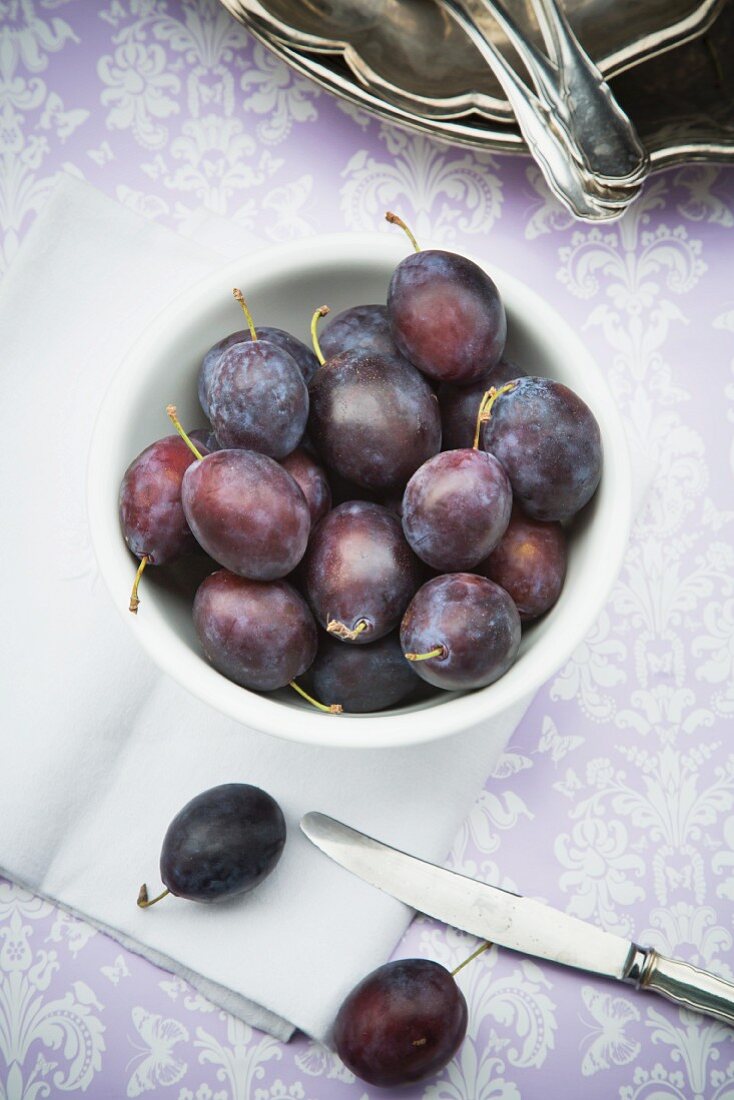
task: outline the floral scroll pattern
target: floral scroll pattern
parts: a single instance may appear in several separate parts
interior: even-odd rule
[[[604,611],[572,658],[540,692],[458,836],[450,858],[457,870],[533,895],[592,922],[733,977],[734,895],[734,518],[734,289],[734,171],[701,164],[654,177],[624,220],[601,229],[570,222],[527,160],[477,154],[406,134],[332,100],[282,65],[232,21],[216,0],[0,0],[0,274],[7,267],[60,171],[73,172],[148,217],[178,229],[205,212],[234,221],[265,239],[284,240],[342,229],[389,232],[381,213],[396,206],[421,238],[476,253],[533,285],[574,325],[602,365],[625,419],[639,481],[650,481],[634,523],[624,567]],[[302,1037],[285,1046],[220,1012],[184,984],[16,886],[0,883],[0,1100],[86,1095],[101,1100],[148,1095],[183,1100],[376,1100],[329,1051]],[[727,1029],[636,992],[491,949],[459,976],[470,1006],[471,1030],[459,1056],[435,1081],[400,1094],[425,1100],[528,1100],[564,1095],[631,1100],[734,1100],[734,1039]],[[454,965],[474,949],[472,938],[418,918],[397,950]]]

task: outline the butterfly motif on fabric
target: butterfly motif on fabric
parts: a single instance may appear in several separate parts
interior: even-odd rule
[[[118,954],[112,965],[104,966],[100,968],[102,974],[113,984],[117,986],[122,979],[130,976],[130,972],[123,954]]]
[[[637,1008],[625,999],[602,993],[590,986],[584,986],[581,991],[583,1001],[593,1021],[583,1021],[592,1031],[582,1042],[583,1057],[581,1069],[584,1076],[590,1076],[613,1065],[626,1065],[636,1059],[640,1052],[640,1043],[625,1034],[625,1026],[640,1019],[640,1014]]]
[[[558,763],[570,752],[584,743],[585,738],[581,736],[567,735],[560,735],[555,723],[551,717],[546,715],[543,720],[541,735],[536,753],[549,753],[554,763]]]
[[[189,1032],[179,1021],[148,1012],[138,1005],[132,1009],[132,1018],[143,1045],[131,1040],[132,1044],[140,1053],[135,1055],[127,1066],[137,1063],[127,1084],[127,1097],[136,1097],[159,1086],[169,1086],[181,1081],[187,1070],[187,1063],[176,1056],[173,1051],[177,1043],[189,1041]]]

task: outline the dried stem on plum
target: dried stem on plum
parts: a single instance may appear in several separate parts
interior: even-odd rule
[[[176,405],[169,405],[166,409],[167,414],[177,432],[181,437],[195,456],[197,460],[201,461],[204,457],[191,440],[183,428],[177,416]]]
[[[491,387],[482,397],[479,407],[473,446],[473,449],[478,449],[481,426],[491,419],[491,411],[497,399],[504,394],[510,392],[516,388],[518,382],[512,381],[499,388]]]
[[[252,342],[257,342],[258,338],[253,319],[242,293],[238,288],[233,288],[233,295],[236,301],[240,304],[246,319],[251,336]]]
[[[141,886],[137,900],[138,907],[145,909],[151,907],[170,893],[169,889],[164,889],[161,894],[152,899],[149,899],[146,885],[145,883]]]
[[[350,629],[345,624],[338,620],[329,619],[327,623],[327,632],[345,640],[353,641],[370,626],[369,622],[364,619],[360,619],[354,629]]]
[[[339,704],[326,705],[318,701],[311,696],[294,680],[290,682],[289,686],[305,699],[309,703],[322,712],[332,714],[339,714],[343,713],[343,707]]]
[[[385,213],[385,218],[389,223],[397,225],[404,230],[410,241],[416,253],[420,252],[421,250],[414,235],[402,218],[390,211]]]
[[[317,330],[318,323],[321,318],[330,312],[328,305],[323,305],[316,310],[312,317],[310,329],[311,333],[313,348],[320,365],[323,365],[325,361],[318,339]]]
[[[488,941],[484,943],[477,949],[455,968],[451,972],[452,977],[454,977],[466,966],[477,957],[492,947],[492,943]]]
[[[150,559],[148,555],[144,555],[141,560],[138,568],[135,577],[131,592],[129,604],[129,611],[136,615],[140,601],[138,595],[138,586],[143,573]]]
[[[473,449],[477,450],[479,446],[481,427],[484,422],[484,413],[488,402],[496,393],[495,387],[493,387],[484,393],[480,401],[477,416],[473,445]]]
[[[414,653],[406,653],[405,658],[412,662],[422,661],[435,658],[438,659],[444,659],[447,655],[445,646],[439,644],[428,652],[420,654]]]

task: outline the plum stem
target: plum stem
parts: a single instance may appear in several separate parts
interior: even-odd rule
[[[350,629],[345,624],[338,620],[331,619],[327,621],[326,631],[344,640],[354,641],[363,632],[369,628],[369,622],[364,619],[360,619],[354,629]]]
[[[391,211],[386,211],[385,218],[389,223],[397,225],[402,228],[408,237],[416,253],[420,252],[421,250],[414,235],[403,219]]]
[[[484,943],[470,955],[454,969],[451,972],[451,976],[453,977],[477,957],[492,947],[492,943],[488,941]]]
[[[316,310],[313,315],[311,321],[310,330],[315,353],[320,365],[323,365],[325,361],[319,342],[317,332],[318,323],[321,318],[330,312],[328,305],[323,305]]]
[[[135,576],[131,592],[129,604],[129,611],[136,615],[140,601],[138,595],[138,586],[143,573],[150,559],[148,555],[144,555],[141,560]]]
[[[406,659],[412,662],[427,660],[433,658],[446,659],[446,648],[440,644],[429,651],[421,654],[415,653],[405,653],[404,655]]]
[[[499,388],[492,387],[483,394],[479,407],[473,446],[473,449],[478,449],[480,433],[482,424],[487,423],[491,418],[492,408],[499,397],[514,390],[517,385],[517,381],[511,381]]]
[[[233,295],[236,301],[240,304],[246,319],[250,332],[252,341],[257,342],[258,338],[253,319],[242,293],[238,288],[233,288]]]
[[[339,714],[343,713],[343,707],[339,704],[326,705],[318,701],[311,696],[294,680],[289,683],[289,686],[305,699],[308,702],[316,708],[325,713],[335,714]]]
[[[143,909],[148,908],[161,900],[170,893],[169,889],[164,889],[159,895],[152,899],[149,899],[146,885],[145,883],[141,886],[137,900],[137,906]]]
[[[177,432],[181,437],[195,456],[197,460],[201,461],[204,457],[188,436],[182,426],[177,416],[176,405],[168,405],[166,409],[167,414]]]
[[[479,446],[479,442],[482,424],[485,422],[483,418],[488,401],[492,396],[496,394],[496,389],[492,387],[482,395],[479,406],[477,416],[473,445],[473,449],[477,450]]]

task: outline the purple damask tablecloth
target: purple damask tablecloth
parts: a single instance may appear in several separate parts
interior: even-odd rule
[[[543,898],[560,908],[733,978],[734,802],[734,171],[699,165],[656,176],[621,222],[602,229],[573,223],[546,191],[530,161],[470,153],[399,131],[338,102],[289,72],[209,0],[0,0],[0,266],[5,270],[60,171],[75,173],[128,206],[183,231],[206,209],[276,241],[342,229],[381,230],[384,208],[398,208],[420,235],[471,251],[526,280],[572,321],[601,363],[623,411],[631,439],[653,455],[655,480],[634,527],[624,569],[601,617],[567,665],[541,690],[456,841],[450,860],[455,868]],[[0,1099],[25,1100],[80,1094],[105,1100],[149,1094],[173,1100],[361,1100],[390,1094],[362,1086],[328,1051],[301,1037],[285,1046],[218,1011],[187,987],[86,925],[0,880]],[[434,1082],[399,1094],[431,1100],[545,1100],[549,1097],[734,1100],[734,1034],[723,1025],[680,1011],[658,999],[492,949],[463,971],[460,980],[470,1005],[470,1031],[458,1058]],[[418,918],[397,950],[456,965],[474,946],[471,938]]]

